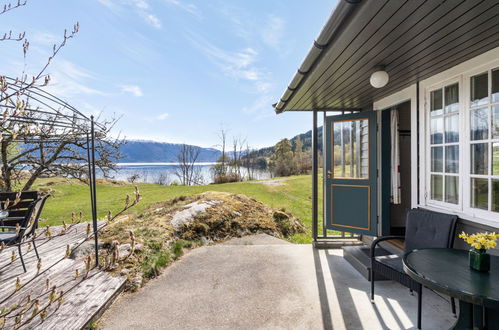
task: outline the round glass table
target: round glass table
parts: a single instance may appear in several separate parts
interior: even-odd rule
[[[468,250],[443,249],[426,249],[414,250],[404,255],[403,262],[404,270],[411,278],[429,288],[455,298],[459,300],[459,317],[452,329],[499,329],[499,256],[491,256],[491,271],[486,273],[475,271],[469,267]]]

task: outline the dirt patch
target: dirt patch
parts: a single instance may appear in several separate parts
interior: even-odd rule
[[[253,181],[250,183],[256,183],[261,184],[272,187],[276,187],[286,185],[287,183],[286,184],[287,179],[283,178],[279,178],[277,179],[263,180]]]

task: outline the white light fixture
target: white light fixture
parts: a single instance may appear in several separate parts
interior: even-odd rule
[[[387,84],[389,80],[389,76],[387,72],[382,69],[381,69],[372,73],[370,79],[370,84],[375,88],[381,88],[387,85]]]

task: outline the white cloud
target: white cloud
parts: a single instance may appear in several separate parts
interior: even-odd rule
[[[274,100],[273,96],[272,96],[268,94],[261,96],[254,101],[251,105],[243,108],[242,111],[243,113],[256,116],[260,116],[268,114],[273,114],[273,111],[271,109],[271,105],[273,100]]]
[[[163,113],[159,115],[156,118],[159,120],[166,120],[169,116],[169,114],[167,113]]]
[[[143,93],[140,87],[136,85],[121,85],[121,91],[125,93],[129,93],[135,96],[135,97],[139,97],[143,96]]]
[[[96,0],[100,3],[108,8],[116,14],[119,14],[124,8],[128,8],[136,12],[145,22],[153,27],[158,29],[162,26],[161,21],[153,12],[148,0]]]
[[[134,0],[132,1],[134,5],[138,8],[143,9],[149,9],[149,4],[144,0]]]
[[[258,120],[273,115],[271,105],[274,100],[274,96],[272,92],[274,85],[269,79],[270,73],[257,65],[259,53],[253,47],[248,47],[241,50],[233,52],[222,49],[199,37],[191,34],[188,38],[194,46],[200,50],[205,55],[218,67],[219,67],[224,75],[233,79],[245,81],[251,85],[253,93],[258,95],[253,103],[243,108],[242,112],[251,116]]]
[[[261,34],[263,42],[270,47],[277,49],[280,47],[284,34],[285,25],[285,21],[280,17],[273,15],[267,15],[267,21],[262,30]]]
[[[201,18],[202,17],[201,13],[199,9],[195,4],[189,3],[184,3],[183,1],[175,0],[165,0],[168,4],[176,6],[181,9],[197,17],[197,18]]]
[[[252,48],[249,47],[235,52],[226,51],[198,37],[188,37],[192,44],[197,48],[218,66],[222,70],[225,75],[233,78],[256,82],[262,79],[264,75],[260,69],[254,65],[258,56],[258,52]]]
[[[33,35],[27,36],[29,37],[29,41],[35,43],[45,46],[49,45],[50,47],[51,45],[61,43],[63,40],[63,36],[57,36],[53,34],[46,32],[36,31]]]
[[[158,29],[160,29],[162,25],[160,20],[158,17],[153,14],[146,14],[145,17],[146,22],[150,24],[152,26]]]
[[[78,95],[107,95],[107,93],[89,86],[90,81],[96,79],[94,75],[89,71],[69,61],[60,58],[51,65],[49,75],[50,73],[51,80],[48,86],[46,87],[48,91],[66,99]]]

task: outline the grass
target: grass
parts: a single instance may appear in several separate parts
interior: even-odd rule
[[[284,209],[300,219],[307,229],[307,234],[296,234],[290,237],[290,241],[297,243],[311,243],[311,175],[301,175],[282,178],[284,184],[278,185],[264,184],[260,182],[247,182],[200,186],[163,186],[145,183],[138,184],[142,197],[141,202],[131,210],[131,213],[140,213],[152,204],[157,202],[169,200],[181,196],[188,196],[208,191],[217,191],[238,194],[244,194],[276,209]],[[52,197],[47,202],[42,214],[44,221],[40,225],[59,225],[64,221],[69,224],[71,217],[71,212],[82,212],[86,221],[90,220],[90,214],[89,191],[88,186],[72,180],[49,178],[51,179],[40,179],[33,189],[52,189]],[[105,218],[109,209],[113,214],[123,207],[126,194],[133,195],[133,184],[121,184],[101,183],[97,185],[98,213],[99,218]],[[157,256],[162,260],[166,256]]]

